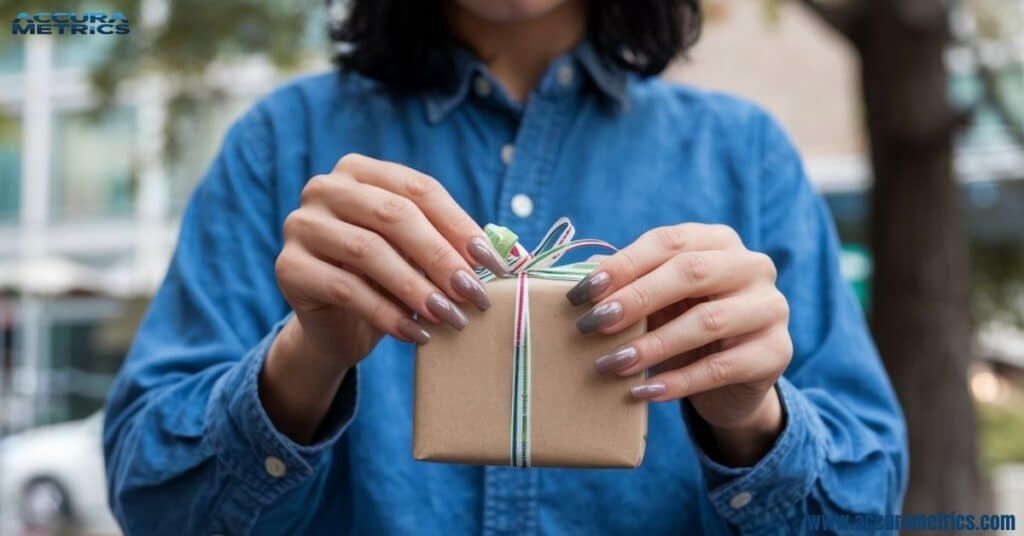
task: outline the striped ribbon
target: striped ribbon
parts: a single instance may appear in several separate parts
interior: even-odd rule
[[[490,240],[509,267],[510,277],[516,277],[517,282],[514,307],[513,378],[510,444],[510,466],[531,467],[530,401],[531,385],[531,354],[529,288],[529,277],[558,280],[579,281],[597,267],[596,263],[581,262],[557,267],[552,266],[557,260],[570,251],[585,247],[598,247],[615,252],[616,248],[604,241],[592,239],[572,240],[575,230],[568,218],[562,217],[556,221],[533,250],[527,251],[518,241],[518,236],[507,228],[488,223],[484,230]],[[495,279],[496,275],[484,268],[478,268],[476,272],[481,281],[485,282]]]

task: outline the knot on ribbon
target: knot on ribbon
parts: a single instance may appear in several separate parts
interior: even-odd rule
[[[593,239],[572,240],[576,230],[568,218],[562,217],[555,222],[533,250],[528,250],[519,243],[517,235],[508,228],[492,224],[485,225],[484,231],[498,252],[506,262],[511,276],[517,278],[514,308],[513,371],[512,400],[510,435],[510,465],[523,468],[531,466],[530,412],[531,378],[531,350],[529,292],[528,277],[574,281],[581,280],[596,267],[595,263],[582,262],[556,267],[552,265],[566,253],[572,250],[585,247],[597,247],[616,252],[613,246],[604,241]],[[483,267],[475,271],[482,282],[490,281],[498,277]]]
[[[505,261],[510,273],[510,277],[524,273],[547,279],[580,280],[596,267],[595,263],[581,262],[553,268],[554,263],[571,250],[587,247],[596,247],[615,252],[616,248],[605,241],[594,239],[572,240],[575,234],[575,228],[567,217],[560,217],[549,229],[537,246],[532,250],[527,250],[518,240],[518,235],[508,228],[494,224],[487,224],[483,230],[499,254]],[[483,267],[476,270],[478,277],[485,282],[499,277]]]

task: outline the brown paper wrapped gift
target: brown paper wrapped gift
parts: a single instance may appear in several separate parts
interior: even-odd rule
[[[470,324],[461,333],[445,325],[429,326],[431,341],[417,348],[413,452],[415,459],[473,464],[581,467],[637,467],[644,454],[647,422],[647,402],[632,399],[628,389],[643,382],[643,372],[629,377],[596,373],[593,359],[640,336],[646,327],[642,321],[614,335],[580,334],[575,327],[575,319],[590,306],[572,306],[564,295],[576,282],[528,276],[530,338],[528,427],[529,463],[514,463],[511,450],[514,372],[513,346],[517,291],[517,277],[493,279],[485,283],[492,305],[485,313],[465,308]]]

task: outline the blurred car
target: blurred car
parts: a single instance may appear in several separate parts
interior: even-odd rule
[[[5,529],[28,533],[119,534],[119,529],[108,509],[101,439],[103,417],[101,412],[82,420],[40,427],[17,434],[0,441],[0,533],[6,533]]]

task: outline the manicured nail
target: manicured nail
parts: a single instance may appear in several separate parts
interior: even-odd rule
[[[600,373],[604,373],[622,370],[627,368],[637,362],[638,358],[637,350],[631,346],[627,346],[604,355],[596,359],[594,363],[596,370]]]
[[[509,275],[508,267],[505,262],[495,250],[490,242],[485,237],[477,236],[471,239],[467,247],[470,256],[478,263],[496,275],[503,276]]]
[[[479,310],[484,311],[490,307],[490,300],[483,286],[476,277],[472,276],[462,269],[454,273],[451,278],[451,285],[459,294],[467,299],[475,305]]]
[[[430,337],[429,333],[416,322],[408,318],[403,318],[398,322],[397,329],[401,334],[418,344],[425,344],[429,341]]]
[[[650,399],[655,398],[665,393],[666,389],[666,385],[659,383],[654,383],[652,384],[647,384],[636,386],[630,389],[630,393],[634,398],[643,399]]]
[[[607,272],[601,271],[589,275],[574,286],[566,295],[568,300],[574,305],[579,305],[593,300],[607,289],[610,283],[610,277]]]
[[[590,333],[618,322],[623,316],[623,306],[617,301],[610,301],[596,306],[576,319],[576,326],[579,331],[584,334]]]
[[[465,315],[455,304],[439,293],[433,292],[427,298],[427,308],[435,315],[450,325],[457,330],[461,330],[467,325],[468,321]]]

